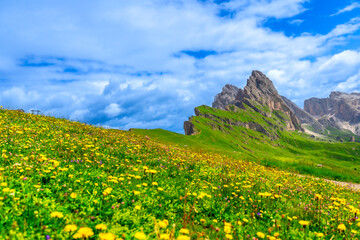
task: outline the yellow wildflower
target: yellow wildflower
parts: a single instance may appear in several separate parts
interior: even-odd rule
[[[73,232],[77,230],[77,226],[73,224],[69,224],[71,225],[66,225],[64,229],[65,232]]]
[[[52,214],[51,212],[51,217],[54,218],[63,218],[63,213],[59,212],[53,212]]]
[[[324,198],[319,194],[315,194],[315,198],[316,200],[320,200]]]
[[[227,234],[224,236],[228,239],[233,239],[233,236],[229,234]]]
[[[263,239],[264,237],[265,239],[265,234],[261,232],[257,232],[257,235],[258,237]]]
[[[160,236],[160,240],[161,239],[167,240],[170,239],[169,234],[161,234]]]
[[[103,240],[115,240],[116,238],[116,236],[112,233],[100,233],[99,236],[100,239]]]
[[[157,224],[161,227],[159,228],[166,228],[168,225],[169,224],[164,221],[161,221]]]
[[[229,234],[230,232],[231,234],[231,226],[224,226],[224,232]]]
[[[146,235],[142,232],[138,232],[137,233],[136,232],[134,236],[136,239],[143,240],[141,239],[146,239]]]
[[[324,234],[322,233],[316,233],[315,231],[315,234],[316,236],[322,238],[320,237],[324,237]]]
[[[177,239],[178,240],[190,240],[190,237],[189,237],[185,235],[179,235]]]
[[[179,232],[183,234],[189,234],[189,230],[185,228],[182,228],[182,230],[181,228]]]
[[[72,237],[76,239],[81,238],[87,238],[93,236],[94,234],[92,229],[88,227],[83,227],[79,229],[77,233]]]
[[[106,230],[107,229],[107,225],[103,224],[97,224],[95,227],[96,229],[101,230]]]
[[[338,230],[343,231],[347,230],[346,229],[346,226],[343,224],[339,224],[338,229]]]
[[[311,222],[302,220],[298,222],[300,223],[298,224],[300,224],[304,227],[310,225],[310,223]]]

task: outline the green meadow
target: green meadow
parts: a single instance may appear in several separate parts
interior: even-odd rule
[[[360,231],[358,193],[323,180],[298,176],[292,172],[304,173],[337,179],[358,181],[357,171],[359,144],[317,141],[300,132],[291,133],[279,130],[271,130],[267,121],[258,119],[271,134],[267,136],[242,127],[228,125],[202,117],[193,117],[200,134],[192,136],[186,136],[162,130],[142,130],[124,131],[95,127],[77,122],[1,109],[0,114],[0,239],[217,239],[356,239]],[[254,113],[245,120],[261,118]],[[281,124],[281,115],[273,124]],[[316,168],[316,164],[323,164],[323,168]]]

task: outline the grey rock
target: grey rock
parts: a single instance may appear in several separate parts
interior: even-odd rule
[[[226,106],[231,104],[244,109],[246,104],[255,111],[267,117],[272,117],[273,111],[277,110],[283,112],[289,119],[283,119],[286,123],[286,130],[303,130],[298,119],[294,113],[284,101],[274,86],[271,80],[265,76],[262,72],[254,70],[248,79],[246,85],[243,90],[231,85],[226,85],[222,90],[215,98],[215,99],[211,107],[223,110],[230,110]],[[259,126],[251,125],[246,127],[262,132],[265,130],[259,128]],[[258,106],[267,106],[270,111],[266,112],[262,111]]]
[[[304,110],[316,118],[325,126],[330,126],[335,127],[339,129],[347,129],[351,131],[355,134],[360,135],[360,93],[354,93],[332,92],[328,98],[312,98],[305,100],[304,105]]]
[[[190,121],[185,121],[183,127],[185,131],[185,135],[193,135],[197,134],[197,130],[196,132],[194,124],[191,121],[191,119],[188,120]]]
[[[320,123],[318,122],[316,118],[310,115],[310,114],[299,107],[297,105],[287,98],[283,96],[282,97],[282,98],[284,101],[294,113],[299,120],[301,124],[307,124],[313,128],[315,132],[320,133],[324,131],[324,126]]]
[[[214,99],[214,102],[212,103],[212,107],[215,108],[224,110],[227,105],[232,104],[235,100],[235,98],[239,90],[239,88],[230,84],[226,84],[223,88],[221,93],[217,94]]]
[[[256,102],[263,106],[267,106],[270,110],[270,113],[261,113],[271,118],[272,111],[278,110],[284,113],[290,120],[286,120],[287,130],[302,130],[299,121],[294,113],[284,101],[274,86],[271,80],[265,76],[262,72],[254,70],[248,80],[244,90],[239,90],[236,100],[240,102],[243,102],[253,108],[256,108],[252,102]]]

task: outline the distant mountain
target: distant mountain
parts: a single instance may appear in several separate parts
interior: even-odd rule
[[[312,98],[305,100],[304,105],[304,110],[310,114],[326,127],[333,127],[339,129],[344,129],[349,130],[355,134],[360,136],[360,93],[354,93],[332,92],[328,98]]]
[[[247,119],[244,121],[233,121],[237,117],[232,116],[232,121],[227,117],[219,117],[217,112],[210,113],[208,107],[195,108],[195,115],[204,117],[218,123],[222,121],[235,126],[240,126],[260,132],[272,138],[276,138],[278,134],[273,130],[304,131],[315,135],[320,138],[337,140],[342,141],[355,141],[354,134],[360,135],[360,94],[354,93],[350,94],[338,92],[332,92],[329,98],[322,99],[312,98],[305,101],[305,110],[300,108],[290,100],[282,96],[278,93],[271,80],[265,76],[262,72],[254,70],[248,79],[246,86],[242,89],[229,84],[225,85],[220,93],[216,95],[212,104],[213,108],[230,112],[241,114],[241,119]],[[199,132],[191,118],[184,123],[185,135],[193,135]],[[249,110],[258,113],[256,118]],[[216,128],[213,123],[212,128]]]
[[[226,85],[223,89],[221,93],[216,96],[212,106],[219,109],[226,109],[226,106],[231,104],[243,109],[245,104],[246,105],[265,116],[270,117],[279,111],[285,114],[288,118],[284,118],[287,130],[302,130],[299,122],[294,113],[284,101],[277,91],[270,79],[265,76],[262,72],[254,70],[247,81],[247,84],[243,90],[231,85]],[[265,107],[267,111],[260,110]]]

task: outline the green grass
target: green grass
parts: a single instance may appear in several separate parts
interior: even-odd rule
[[[217,122],[201,117],[197,117],[200,134],[195,136],[186,136],[158,129],[126,131],[101,128],[66,120],[0,109],[0,239],[49,239],[128,240],[155,239],[159,240],[250,239],[260,238],[271,239],[322,239],[356,239],[360,226],[356,219],[360,211],[357,193],[322,180],[302,177],[275,168],[301,167],[303,172],[315,174],[301,155],[301,149],[310,152],[312,144],[303,134],[283,132],[273,129],[273,133],[279,136],[278,140],[240,126],[231,126],[232,130],[227,132],[220,131],[217,127],[228,128],[221,121]],[[316,142],[323,152],[336,157],[349,156],[355,152],[344,152],[341,144],[328,149]],[[262,119],[257,113],[252,113],[251,120]],[[329,171],[333,178],[339,177],[335,171]],[[344,158],[343,163],[353,163],[349,158]],[[296,160],[289,160],[288,156],[297,156]],[[347,229],[340,232],[339,227]],[[325,172],[325,168],[316,170]]]
[[[345,181],[360,182],[360,143],[317,140],[311,138],[310,135],[297,131],[293,132],[283,131],[284,123],[281,119],[287,117],[279,113],[273,114],[271,118],[266,117],[254,111],[248,107],[244,110],[235,107],[233,112],[214,109],[207,106],[202,106],[198,108],[200,115],[192,118],[192,122],[200,133],[192,136],[187,136],[159,129],[151,130],[144,130],[136,129],[135,132],[156,139],[165,143],[172,143],[181,146],[186,146],[193,149],[202,149],[260,163],[266,166],[276,167],[277,169],[287,170],[301,174],[307,174],[319,177]],[[269,137],[261,133],[239,126],[235,126],[235,122],[249,122],[251,121],[259,124],[269,133]],[[349,133],[339,130],[336,132],[344,136]],[[329,140],[335,135],[329,134]],[[332,128],[332,134],[336,133]],[[317,167],[321,163],[321,168]]]

